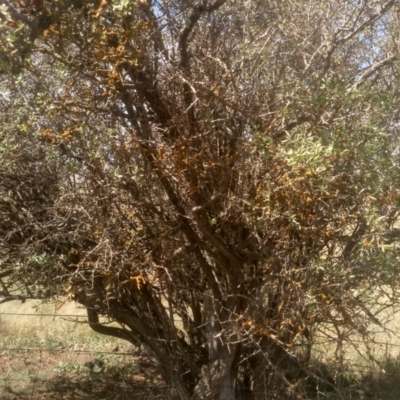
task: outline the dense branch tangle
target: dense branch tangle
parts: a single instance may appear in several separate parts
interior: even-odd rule
[[[396,219],[398,166],[393,157],[397,102],[396,62],[397,41],[395,2],[305,2],[167,1],[72,1],[52,2],[43,0],[26,7],[19,1],[0,3],[14,7],[2,10],[5,31],[15,36],[5,43],[3,84],[6,95],[3,99],[0,204],[1,296],[11,299],[17,283],[23,298],[52,296],[61,292],[86,306],[92,329],[140,345],[157,361],[160,372],[178,399],[234,399],[234,386],[244,385],[260,398],[294,398],[297,391],[306,390],[305,378],[316,374],[307,370],[315,335],[332,325],[341,339],[355,333],[366,338],[368,322],[379,322],[364,302],[378,286],[391,286],[390,302],[397,303],[395,247],[382,252]],[[100,325],[98,315],[108,315],[122,326],[119,329]],[[30,43],[22,45],[23,34],[30,34]],[[370,273],[379,264],[383,273]]]

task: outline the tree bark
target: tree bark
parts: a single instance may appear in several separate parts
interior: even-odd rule
[[[204,316],[206,323],[206,330],[207,345],[209,360],[209,366],[202,369],[202,377],[195,387],[193,399],[201,400],[235,400],[235,395],[234,374],[232,370],[237,349],[237,346],[231,346],[227,343],[224,343],[224,339],[221,334],[221,325],[220,321],[219,304],[215,300],[210,289],[204,295]]]
[[[216,400],[235,400],[235,386],[234,377],[231,369],[223,382],[219,395],[217,395]]]
[[[266,377],[267,372],[264,363],[259,363],[261,364],[257,366],[254,371],[254,379],[253,396],[254,400],[265,400],[269,398],[268,396],[267,385],[267,375]]]

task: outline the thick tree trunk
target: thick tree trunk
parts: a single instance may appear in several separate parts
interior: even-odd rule
[[[194,393],[194,399],[203,400],[235,400],[235,391],[233,366],[237,349],[236,345],[232,346],[224,342],[225,338],[221,337],[221,330],[219,306],[214,299],[211,291],[207,291],[204,296],[204,318],[206,322],[206,326],[205,330],[207,341],[207,345],[209,360],[209,366],[203,369],[203,375],[197,384]]]
[[[234,377],[232,371],[230,371],[226,377],[221,387],[220,393],[216,396],[216,400],[235,400],[235,390]]]
[[[232,366],[235,356],[235,348],[226,348],[221,351],[220,358],[213,362],[209,367],[205,367],[201,378],[195,388],[193,398],[195,400],[235,400],[234,391],[234,382],[232,370]]]
[[[101,334],[112,336],[128,341],[137,346],[144,345],[145,348],[149,355],[154,355],[154,358],[157,359],[153,352],[145,343],[141,343],[135,339],[135,336],[126,330],[114,327],[105,326],[100,323],[98,313],[94,308],[86,307],[87,311],[89,326],[95,331]],[[168,362],[163,362],[158,357],[159,366],[160,364],[159,370],[164,380],[173,387],[174,396],[180,400],[190,400],[192,397],[186,383],[183,379],[179,379],[182,377],[182,373],[171,365],[168,366]]]
[[[267,378],[266,374],[267,372],[263,366],[261,365],[255,370],[254,374],[254,378],[253,397],[254,400],[265,400],[269,399],[268,395],[267,386]]]

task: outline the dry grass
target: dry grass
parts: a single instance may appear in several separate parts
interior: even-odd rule
[[[378,364],[373,360],[383,360],[389,357],[397,357],[400,353],[400,312],[391,307],[389,307],[377,316],[382,325],[386,327],[385,329],[378,325],[371,323],[367,328],[368,336],[365,341],[360,335],[351,335],[343,342],[342,357],[346,364],[352,364],[359,368],[360,371],[376,369]],[[322,333],[315,339],[318,344],[315,348],[315,355],[321,362],[334,363],[337,355],[336,351],[338,342],[335,330],[332,327],[324,329],[324,333]],[[370,354],[368,352],[367,347],[369,348]],[[326,340],[330,335],[330,339]]]
[[[33,399],[117,399],[167,399],[162,385],[151,363],[138,355],[135,348],[127,342],[95,333],[88,325],[85,311],[72,303],[66,303],[60,310],[56,310],[54,304],[39,305],[36,301],[26,303],[12,302],[0,305],[0,400]]]
[[[66,303],[58,312],[53,304],[40,305],[36,302],[12,302],[0,305],[0,400],[33,399],[53,399],[56,393],[63,392],[63,399],[146,399],[168,399],[169,390],[163,386],[149,361],[141,359],[129,343],[113,338],[97,334],[88,327],[85,310],[72,303]],[[343,368],[346,379],[345,384],[352,386],[356,383],[351,398],[397,400],[400,396],[400,325],[400,313],[395,314],[390,308],[381,317],[391,330],[386,332],[376,325],[371,325],[370,330],[374,332],[371,346],[373,357],[381,361],[381,368],[369,358],[362,343],[353,342],[353,346],[345,345],[343,349],[343,358],[346,364],[353,364],[353,369]],[[328,342],[319,344],[315,349],[314,356],[317,365],[334,366],[335,356],[335,339]],[[132,393],[138,394],[132,397]]]
[[[132,347],[124,341],[98,334],[87,325],[86,311],[72,302],[65,303],[58,311],[55,304],[41,304],[36,301],[26,301],[25,303],[17,302],[11,302],[0,305],[0,347],[59,349],[110,351],[117,346],[126,350]]]

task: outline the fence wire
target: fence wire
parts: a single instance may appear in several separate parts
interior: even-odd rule
[[[88,324],[87,316],[78,314],[24,313],[0,312],[0,400],[13,400],[20,399],[24,400],[83,399],[91,400],[96,399],[114,400],[133,399],[147,399],[170,400],[173,388],[164,385],[157,373],[150,359],[143,357],[133,346],[114,346],[112,351],[92,349],[88,350],[81,347],[77,337],[75,345],[63,345],[63,337],[57,338],[53,341],[38,339],[43,332],[36,332],[34,325],[29,333],[25,329],[23,335],[31,335],[35,338],[33,342],[27,337],[23,337],[19,334],[13,334],[12,322],[18,322],[18,318],[42,318],[46,320],[63,319],[77,325]],[[95,341],[90,347],[97,346]]]
[[[175,387],[165,385],[157,373],[155,367],[150,358],[146,358],[136,349],[129,346],[132,350],[121,349],[117,345],[112,351],[85,349],[72,347],[66,348],[57,348],[22,346],[12,346],[1,337],[1,329],[2,325],[1,316],[12,317],[60,318],[76,324],[88,324],[87,316],[82,314],[22,313],[0,312],[0,400],[13,400],[82,399],[92,400],[97,399],[111,400],[138,399],[172,400]],[[352,370],[366,376],[376,374],[376,365],[352,362]],[[393,354],[398,355],[400,351],[400,344],[374,341],[374,345],[385,349],[385,356]],[[255,393],[250,394],[245,390],[239,390],[236,396],[237,400],[245,400],[252,399]],[[180,358],[179,355],[171,355],[172,358]],[[363,344],[362,340],[352,342]]]

